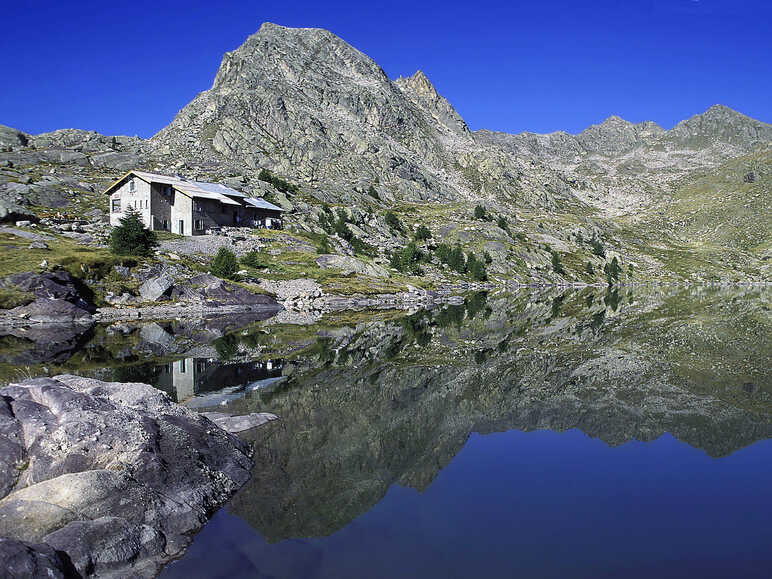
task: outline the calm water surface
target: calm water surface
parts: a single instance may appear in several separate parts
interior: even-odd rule
[[[589,291],[469,297],[465,304],[412,313],[340,314],[311,325],[292,324],[292,319],[180,321],[140,325],[119,324],[60,339],[56,348],[32,335],[0,338],[0,366],[7,380],[23,375],[77,372],[102,378],[149,381],[192,408],[233,412],[270,411],[282,419],[244,435],[256,444],[256,464],[251,481],[197,535],[183,558],[164,569],[162,577],[358,578],[363,577],[772,577],[772,496],[769,492],[772,458],[772,291],[699,289],[669,293]]]

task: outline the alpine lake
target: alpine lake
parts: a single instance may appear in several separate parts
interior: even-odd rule
[[[32,376],[71,373],[107,380],[150,383],[190,408],[234,413],[271,412],[281,419],[241,434],[256,445],[252,479],[211,519],[180,558],[161,571],[164,579],[201,577],[308,578],[434,578],[771,577],[772,567],[772,291],[768,286],[547,290],[468,295],[461,304],[416,311],[340,312],[311,323],[298,323],[288,311],[267,319],[235,317],[16,330],[0,338],[0,381],[5,383]]]

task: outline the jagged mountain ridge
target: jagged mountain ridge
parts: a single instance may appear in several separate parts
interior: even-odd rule
[[[607,214],[614,215],[647,209],[664,194],[671,194],[678,183],[695,172],[717,167],[725,161],[748,153],[772,141],[772,125],[758,121],[722,105],[714,105],[705,112],[680,122],[668,131],[651,121],[634,124],[617,116],[612,116],[576,135],[560,132],[545,134],[523,133],[515,135],[483,130],[474,133],[478,138],[506,149],[516,156],[537,159],[559,169],[569,182],[580,184],[574,190],[578,197]]]
[[[325,29],[292,29],[266,23],[237,50],[226,54],[211,89],[200,94],[151,140],[160,152],[216,164],[230,161],[254,168],[266,166],[324,189],[362,188],[378,181],[387,197],[421,200],[480,199],[542,208],[587,203],[616,214],[645,203],[689,172],[715,165],[772,140],[772,127],[719,105],[666,131],[652,122],[633,124],[614,116],[575,135],[560,132],[547,135],[524,133],[517,135],[487,131],[470,132],[464,120],[421,72],[392,82],[374,61]],[[614,197],[625,189],[622,200]]]

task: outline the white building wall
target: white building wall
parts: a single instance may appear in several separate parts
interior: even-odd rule
[[[173,369],[172,378],[178,402],[181,402],[195,396],[195,369],[194,358],[186,358],[173,362]]]
[[[175,190],[174,195],[174,202],[171,208],[171,232],[188,236],[194,234],[192,218],[193,208],[193,200],[189,197]],[[180,232],[180,221],[184,222],[184,230]]]
[[[139,212],[146,227],[152,229],[151,208],[151,189],[150,184],[136,177],[132,177],[112,194],[110,200],[110,224],[116,226],[120,224],[120,219],[124,216],[127,209],[130,206],[134,208]],[[113,200],[120,200],[120,210],[116,212],[113,211]],[[132,180],[134,184],[134,191],[130,190]]]

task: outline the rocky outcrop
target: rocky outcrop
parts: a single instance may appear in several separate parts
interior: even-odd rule
[[[176,301],[206,303],[212,306],[263,306],[278,309],[279,305],[273,297],[265,294],[252,292],[234,283],[223,280],[211,274],[200,274],[189,279],[175,288],[171,297]]]
[[[6,322],[13,326],[13,320],[22,320],[26,323],[55,324],[91,324],[93,320],[92,314],[86,310],[70,302],[58,299],[46,298],[39,298],[31,303],[8,310],[0,320],[0,323]]]
[[[57,551],[48,544],[31,544],[7,538],[0,538],[0,567],[6,576],[14,578],[33,578],[44,577],[50,579],[65,579],[79,577],[78,573],[73,567],[69,558],[66,554]]]
[[[145,301],[155,301],[161,298],[174,284],[174,280],[172,276],[166,273],[162,273],[161,275],[149,279],[142,284],[139,289],[140,298]]]
[[[248,479],[252,463],[248,446],[204,417],[171,402],[165,394],[145,384],[103,382],[74,376],[59,376],[53,379],[33,379],[0,389],[0,462],[6,466],[0,473],[0,535],[13,540],[0,543],[0,560],[20,572],[51,569],[54,577],[68,563],[83,576],[117,577],[154,575],[163,563],[178,555],[210,515]]]
[[[32,298],[32,302],[8,310],[0,311],[0,325],[12,327],[31,324],[89,325],[93,322],[92,314],[95,310],[94,304],[84,297],[84,284],[62,269],[52,272],[39,273],[27,272],[11,275],[0,279],[0,287],[12,289]]]
[[[327,254],[319,256],[315,261],[317,265],[324,269],[332,268],[341,270],[345,274],[358,274],[381,278],[390,277],[389,272],[384,268],[375,264],[370,264],[356,258],[348,256]]]
[[[470,132],[466,123],[453,107],[448,100],[441,96],[423,71],[419,70],[413,75],[406,78],[400,77],[394,82],[412,101],[426,110],[436,122],[440,123],[455,133],[465,135]]]
[[[7,288],[13,288],[21,292],[28,293],[37,298],[66,301],[86,311],[93,311],[94,305],[82,295],[82,283],[65,270],[56,270],[58,271],[40,273],[26,272],[10,275],[0,279],[0,287]]]

